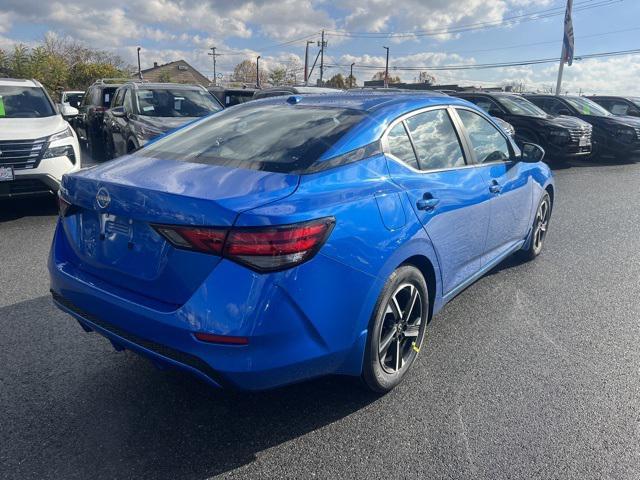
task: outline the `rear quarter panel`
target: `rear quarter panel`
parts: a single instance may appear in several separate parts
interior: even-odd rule
[[[389,178],[385,156],[379,155],[370,159],[316,174],[303,176],[297,191],[287,198],[241,214],[236,222],[237,226],[250,226],[294,223],[329,216],[335,217],[337,225],[316,258],[295,269],[299,274],[279,275],[277,284],[297,306],[322,340],[333,350],[345,352],[345,361],[339,373],[359,374],[368,325],[377,299],[387,279],[394,269],[414,255],[426,256],[438,272],[435,254],[426,234],[396,185]],[[435,289],[436,299],[440,299],[440,277],[436,272],[436,285],[430,287]],[[327,301],[317,301],[320,295]]]

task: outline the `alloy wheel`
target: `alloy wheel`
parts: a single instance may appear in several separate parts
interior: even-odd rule
[[[547,232],[549,220],[550,206],[550,202],[548,197],[546,197],[541,201],[536,214],[536,220],[533,239],[533,247],[535,252],[538,253],[541,251]]]
[[[408,364],[411,357],[418,352],[424,334],[423,309],[423,299],[417,288],[412,283],[403,283],[396,290],[390,298],[386,307],[378,341],[378,355],[379,361],[384,371],[391,374],[399,373],[404,366]]]

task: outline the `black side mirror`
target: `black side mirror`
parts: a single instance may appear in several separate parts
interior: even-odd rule
[[[491,108],[488,113],[492,116],[495,117],[501,118],[503,116],[501,111],[499,109],[495,108]]]
[[[521,148],[521,158],[523,162],[530,163],[535,163],[539,162],[543,160],[545,156],[545,150],[540,146],[536,144],[524,142]]]
[[[118,106],[120,107],[115,107],[111,109],[111,114],[115,117],[121,118],[126,116],[126,113],[123,106]]]
[[[570,110],[566,109],[560,109],[557,114],[559,115],[572,116],[572,112]]]

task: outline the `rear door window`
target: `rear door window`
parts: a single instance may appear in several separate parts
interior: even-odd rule
[[[616,115],[627,115],[629,111],[629,105],[623,102],[620,102],[614,101],[609,108],[610,112]]]
[[[421,113],[407,119],[406,123],[418,156],[419,169],[426,170],[462,167],[466,164],[462,148],[456,131],[447,111],[444,108]]]
[[[391,129],[387,135],[387,140],[389,153],[405,163],[416,169],[419,169],[417,159],[410,139],[405,128],[404,122],[400,122]]]
[[[122,106],[123,102],[124,89],[118,89],[115,94],[115,95],[111,104],[111,107],[114,108]]]
[[[552,115],[559,115],[567,112],[570,109],[560,101],[554,98],[544,98],[543,109],[544,111]]]
[[[255,169],[286,173],[304,171],[318,161],[324,153],[366,116],[365,112],[346,108],[294,105],[250,104],[223,111],[161,139],[142,150],[139,154],[151,157],[216,165]]]
[[[128,113],[133,113],[132,96],[132,92],[130,88],[127,88],[124,93],[123,101],[124,111]]]
[[[471,111],[458,108],[457,112],[465,127],[473,148],[478,163],[484,163],[500,161],[508,161],[510,158],[510,151],[508,143],[503,134],[492,124],[480,115]]]

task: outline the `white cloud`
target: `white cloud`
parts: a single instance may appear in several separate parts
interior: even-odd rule
[[[218,57],[218,71],[230,72],[234,65],[247,58],[253,60],[261,53],[264,68],[285,62],[291,53],[303,54],[305,40],[267,49],[266,45],[277,44],[309,35],[322,29],[379,32],[413,32],[448,29],[455,26],[497,21],[522,13],[562,5],[554,0],[352,0],[340,4],[326,0],[97,0],[0,0],[0,48],[10,48],[15,42],[32,43],[38,40],[20,31],[20,25],[35,25],[85,42],[91,47],[110,50],[120,54],[131,64],[136,64],[136,46],[142,45],[143,66],[150,66],[155,61],[162,63],[183,58],[208,75],[212,73],[211,57],[207,55],[209,46],[215,45],[224,56]],[[618,57],[580,62],[566,69],[565,86],[572,91],[632,93],[640,94],[638,57]],[[474,71],[433,72],[441,82],[500,84],[506,81],[521,82],[536,89],[554,83],[557,65]],[[392,44],[392,65],[438,65],[474,62],[474,58],[430,51],[408,55],[400,53],[420,45],[424,37],[408,36],[403,38],[387,39],[384,44]],[[361,41],[373,55],[350,55],[345,53],[354,43],[351,38],[329,35],[329,46],[325,60],[329,64],[385,65],[381,40]],[[413,81],[419,72],[394,72],[407,81]],[[252,40],[251,48],[230,48],[239,39],[245,42]],[[358,71],[358,79],[370,78],[376,70]],[[349,73],[347,68],[328,70],[327,74]],[[435,39],[446,41],[451,35],[441,35]],[[310,63],[318,49],[314,46]]]

